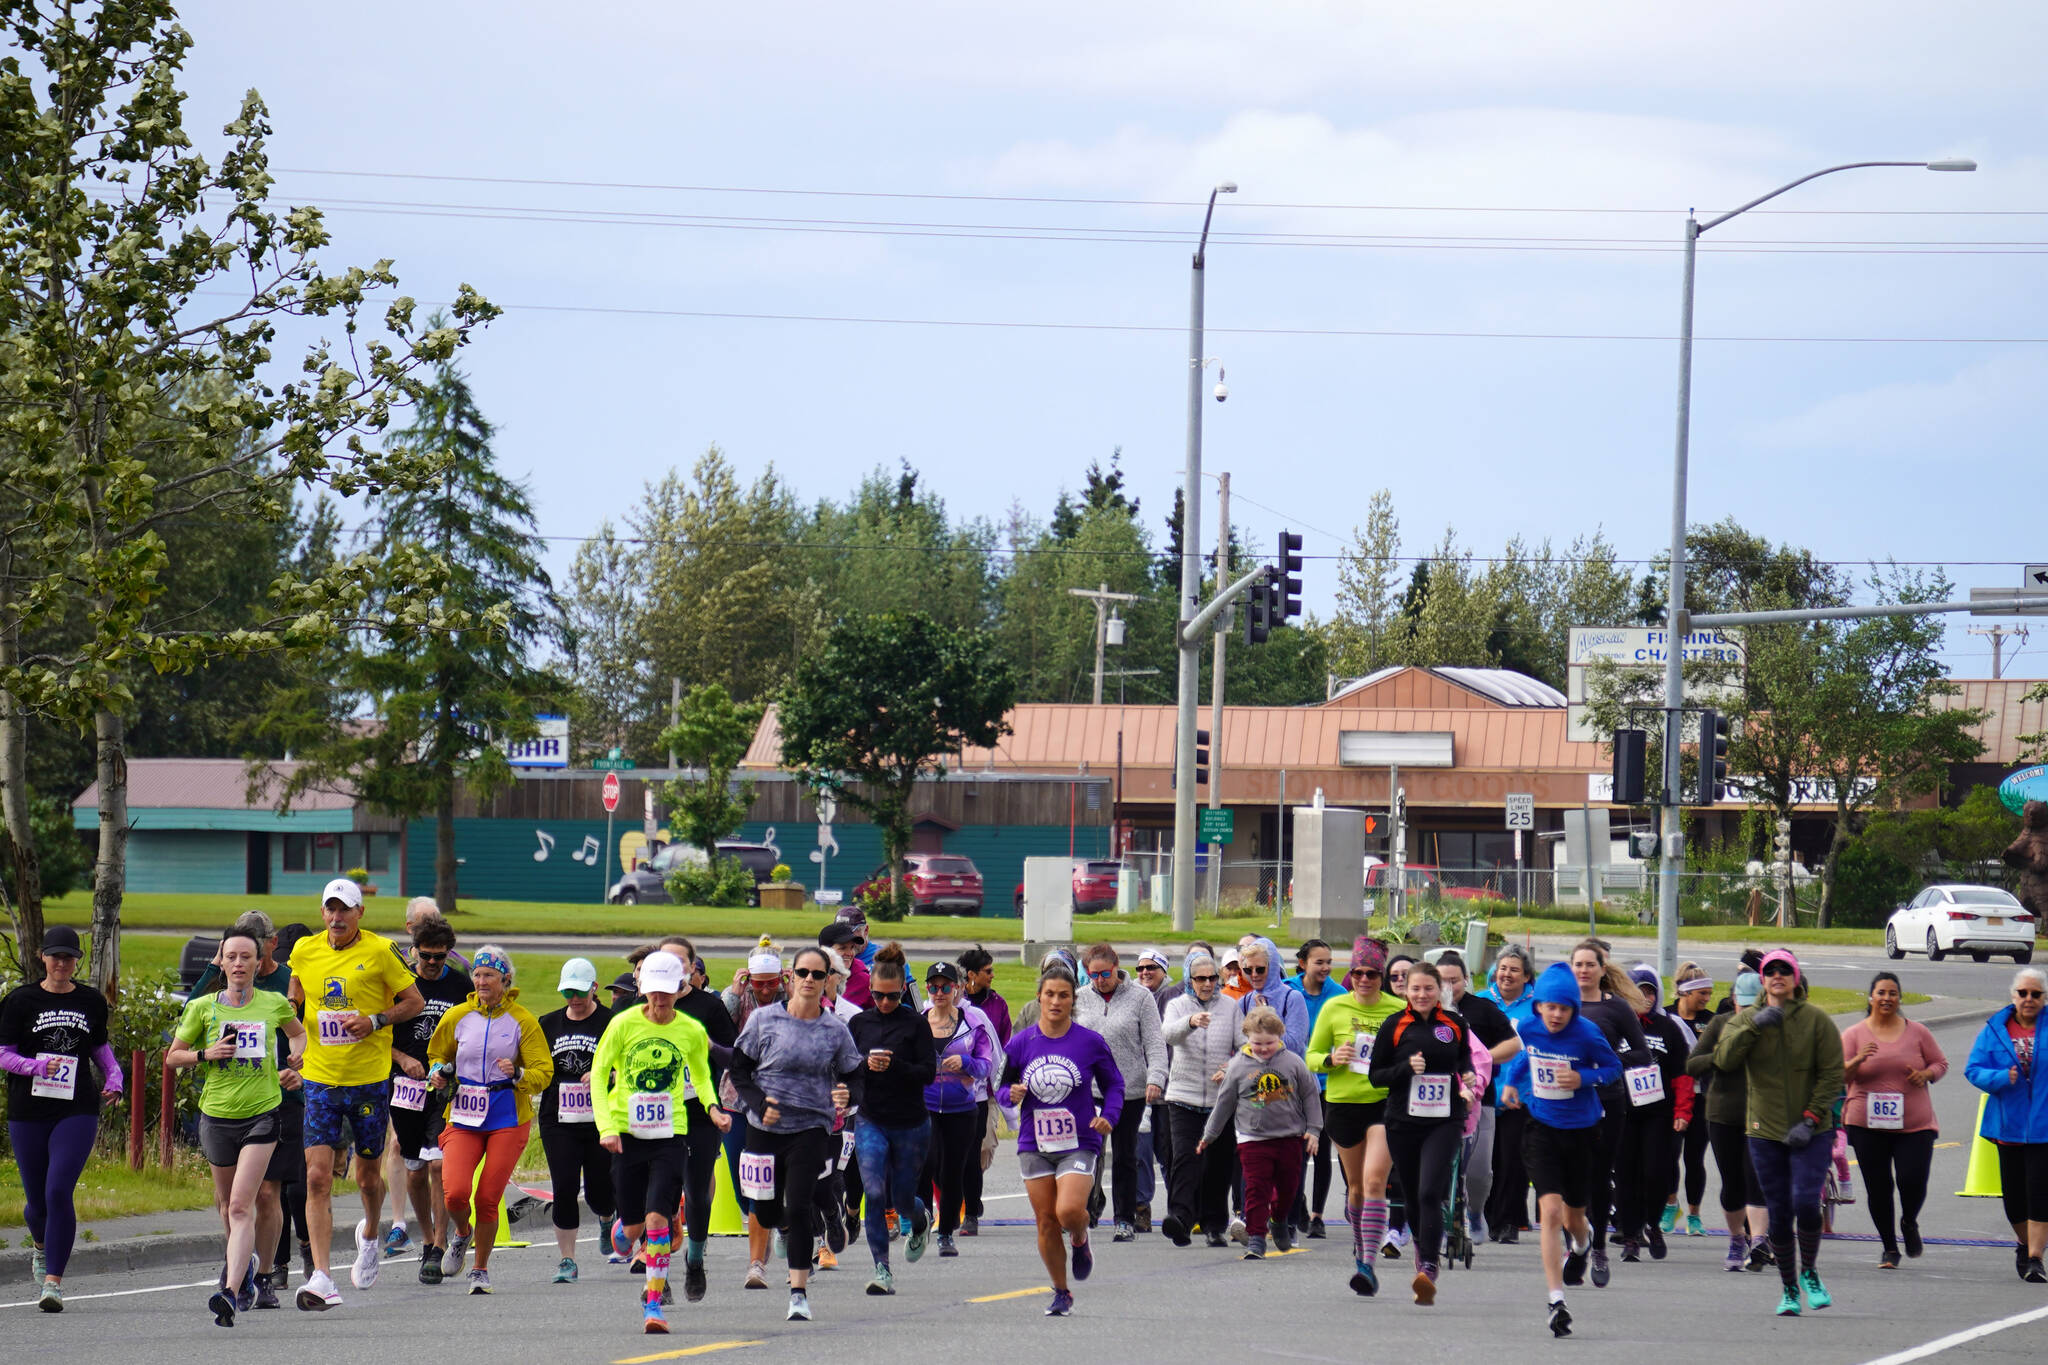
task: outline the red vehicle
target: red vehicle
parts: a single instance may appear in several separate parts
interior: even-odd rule
[[[1489,893],[1479,888],[1445,885],[1436,865],[1408,863],[1403,866],[1403,887],[1410,896],[1419,894],[1440,899],[1473,900],[1489,898]],[[1366,870],[1365,893],[1372,896],[1390,891],[1394,883],[1391,864],[1379,863]]]
[[[970,858],[956,855],[911,852],[904,857],[904,871],[914,913],[948,913],[980,915],[984,904],[984,880]],[[853,889],[854,898],[885,891],[891,869],[884,864]]]
[[[1116,903],[1121,863],[1115,860],[1090,860],[1078,859],[1073,862],[1072,879],[1073,909],[1078,913],[1092,913],[1113,909]],[[1014,889],[1013,904],[1018,915],[1023,915],[1024,887],[1020,882]]]

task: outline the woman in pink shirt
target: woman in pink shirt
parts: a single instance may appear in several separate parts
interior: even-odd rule
[[[1869,993],[1867,1017],[1842,1033],[1847,1091],[1843,1122],[1869,1191],[1871,1217],[1883,1244],[1879,1268],[1897,1269],[1901,1260],[1894,1225],[1893,1189],[1897,1188],[1899,1227],[1907,1257],[1918,1257],[1924,1248],[1916,1221],[1927,1192],[1931,1155],[1939,1131],[1928,1087],[1947,1073],[1949,1063],[1927,1028],[1902,1016],[1900,980],[1885,970],[1874,977]]]

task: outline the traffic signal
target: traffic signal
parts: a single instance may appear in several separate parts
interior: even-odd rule
[[[1210,731],[1198,728],[1195,732],[1195,783],[1198,787],[1208,785],[1210,778],[1209,764],[1210,760]],[[1176,762],[1175,769],[1170,775],[1170,785],[1177,786],[1178,771]]]
[[[1301,594],[1303,581],[1298,577],[1304,564],[1301,552],[1303,541],[1299,534],[1283,530],[1279,535],[1279,550],[1275,566],[1277,573],[1274,582],[1273,615],[1278,624],[1284,624],[1289,620],[1302,614]]]
[[[1270,577],[1263,576],[1253,581],[1247,592],[1247,606],[1245,614],[1244,637],[1246,645],[1262,643],[1268,639],[1271,624],[1272,606]]]
[[[1776,821],[1773,851],[1773,861],[1778,866],[1780,877],[1789,875],[1789,870],[1792,860],[1791,832],[1792,828],[1790,820],[1782,818]]]
[[[1614,731],[1612,767],[1613,789],[1611,799],[1615,804],[1636,805],[1644,803],[1646,790],[1647,732],[1641,729],[1629,728]]]
[[[1717,710],[1707,709],[1700,712],[1699,744],[1695,800],[1688,804],[1711,806],[1719,802],[1725,793],[1728,773],[1729,723]]]
[[[1640,861],[1651,861],[1659,856],[1660,842],[1659,835],[1653,831],[1634,831],[1629,834],[1629,847],[1631,856]]]
[[[1388,834],[1389,822],[1386,813],[1378,811],[1367,811],[1364,816],[1363,828],[1364,834],[1364,847],[1367,852],[1382,853],[1388,848]]]

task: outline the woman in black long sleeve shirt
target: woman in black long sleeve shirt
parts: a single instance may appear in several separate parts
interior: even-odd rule
[[[1407,1206],[1417,1266],[1412,1286],[1417,1304],[1434,1302],[1445,1207],[1450,1190],[1452,1168],[1461,1138],[1465,1112],[1477,1087],[1468,1032],[1460,1017],[1440,1009],[1441,979],[1434,965],[1418,962],[1410,965],[1407,982],[1409,1008],[1385,1022],[1376,1034],[1367,1079],[1389,1092],[1385,1104],[1386,1138]]]
[[[894,1293],[888,1254],[887,1214],[892,1208],[910,1233],[908,1253],[913,1260],[922,1254],[929,1223],[916,1196],[932,1129],[923,1091],[936,1077],[937,1059],[933,1036],[918,1011],[905,1002],[905,979],[902,961],[877,959],[869,982],[871,1005],[848,1023],[855,1042],[866,1059],[866,1087],[855,1131],[855,1151],[863,1187],[871,1196],[866,1202],[865,1231],[876,1270],[867,1292],[882,1295]]]
[[[1637,1014],[1646,1005],[1627,973],[1610,963],[1605,949],[1595,940],[1587,939],[1574,946],[1569,963],[1581,990],[1581,1014],[1598,1026],[1626,1069],[1655,1062]],[[1606,1253],[1607,1229],[1614,1198],[1613,1172],[1621,1147],[1630,1108],[1625,1082],[1619,1081],[1599,1089],[1603,1115],[1593,1134],[1600,1161],[1586,1213],[1593,1229],[1591,1276],[1595,1287],[1604,1287],[1611,1276]]]

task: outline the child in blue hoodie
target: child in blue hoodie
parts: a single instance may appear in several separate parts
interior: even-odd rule
[[[1538,1200],[1541,1251],[1548,1289],[1548,1322],[1555,1337],[1569,1336],[1571,1316],[1565,1305],[1564,1286],[1582,1283],[1592,1235],[1585,1211],[1599,1156],[1587,1133],[1601,1121],[1602,1107],[1596,1089],[1619,1078],[1622,1062],[1597,1026],[1579,1016],[1580,987],[1568,964],[1556,963],[1544,971],[1531,989],[1536,1016],[1517,1023],[1524,1050],[1509,1060],[1502,1077],[1501,1104],[1526,1107],[1529,1115],[1524,1134],[1523,1161]]]

